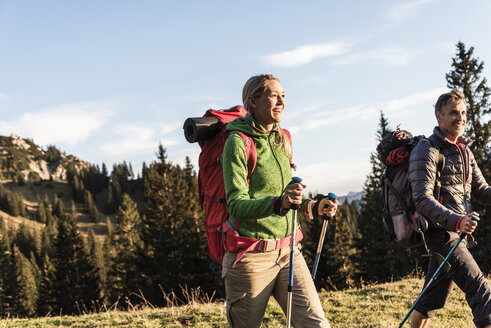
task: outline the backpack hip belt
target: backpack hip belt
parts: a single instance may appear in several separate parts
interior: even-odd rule
[[[273,251],[290,246],[291,239],[291,235],[280,239],[258,239],[241,236],[238,233],[233,227],[228,219],[222,227],[222,240],[225,250],[231,252],[235,252],[240,251],[232,267],[235,267],[236,263],[249,251],[255,251],[268,252]],[[296,230],[295,237],[296,244],[300,242],[303,238],[303,234],[300,228]]]

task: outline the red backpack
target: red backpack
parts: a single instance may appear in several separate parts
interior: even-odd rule
[[[224,110],[215,110],[211,109],[207,110],[204,116],[211,116],[215,117],[220,121],[218,134],[209,140],[199,142],[201,149],[199,160],[198,186],[201,205],[205,213],[204,225],[208,243],[208,249],[209,257],[218,264],[222,263],[224,252],[223,243],[220,228],[229,217],[226,201],[222,167],[220,162],[225,142],[231,131],[225,131],[226,124],[234,120],[247,114],[247,110],[241,106],[237,106]],[[255,168],[257,156],[255,145],[251,138],[242,132],[234,132],[240,135],[244,141],[248,163],[248,180]]]
[[[198,142],[202,150],[199,157],[198,187],[201,206],[205,211],[204,225],[208,243],[208,249],[209,257],[216,263],[221,264],[223,259],[225,246],[224,244],[231,244],[235,247],[243,249],[236,261],[237,262],[246,251],[256,249],[261,246],[259,239],[254,239],[238,236],[238,234],[227,234],[226,241],[224,239],[224,233],[230,229],[230,228],[223,224],[228,220],[229,216],[226,200],[222,166],[220,162],[225,142],[228,137],[231,133],[235,133],[241,136],[244,142],[245,150],[247,158],[248,174],[248,183],[256,165],[257,154],[255,145],[251,137],[239,131],[226,131],[225,125],[239,117],[244,117],[248,112],[243,106],[236,106],[229,109],[223,110],[216,110],[210,109],[205,112],[204,117],[214,117],[218,119],[219,123],[216,128],[220,131],[213,138]],[[291,136],[288,130],[284,129],[283,130],[291,145]],[[285,243],[289,243],[289,238],[283,238],[286,239],[275,246],[284,246]],[[238,221],[236,221],[237,227],[238,229]],[[230,245],[226,250],[230,250]]]

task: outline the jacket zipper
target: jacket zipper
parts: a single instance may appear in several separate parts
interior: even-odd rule
[[[272,145],[271,144],[271,138],[272,132],[269,132],[268,137],[268,144],[270,148],[274,158],[279,168],[281,177],[282,185],[282,192],[285,188],[285,184],[282,169],[278,159],[277,158]],[[288,235],[289,224],[287,215],[285,215],[286,227],[285,237],[289,236]]]
[[[458,149],[462,159],[463,165],[463,186],[464,196],[463,203],[464,209],[466,213],[470,211],[470,210],[467,205],[467,195],[466,188],[467,182],[469,178],[469,173],[470,169],[469,165],[470,165],[467,151],[467,146],[463,144],[463,148],[459,147],[459,145],[456,145]]]

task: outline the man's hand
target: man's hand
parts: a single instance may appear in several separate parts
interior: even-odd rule
[[[472,215],[479,216],[476,212],[473,212],[466,214],[461,220],[458,227],[458,230],[463,233],[469,234],[473,232],[477,226],[478,225],[477,221],[476,221],[472,219]]]

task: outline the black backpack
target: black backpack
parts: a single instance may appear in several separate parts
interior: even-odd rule
[[[396,130],[387,134],[381,141],[377,147],[378,157],[385,165],[381,177],[383,207],[382,214],[385,229],[390,239],[400,246],[405,247],[416,247],[424,244],[427,254],[428,251],[423,233],[428,229],[428,221],[416,210],[412,195],[411,188],[408,179],[408,175],[409,157],[412,150],[421,139],[427,139],[423,136],[413,136],[410,132],[397,128]],[[440,177],[444,164],[445,159],[435,144],[428,139],[438,151],[438,159],[436,181],[434,192],[436,199],[439,199],[440,189],[441,188]]]

